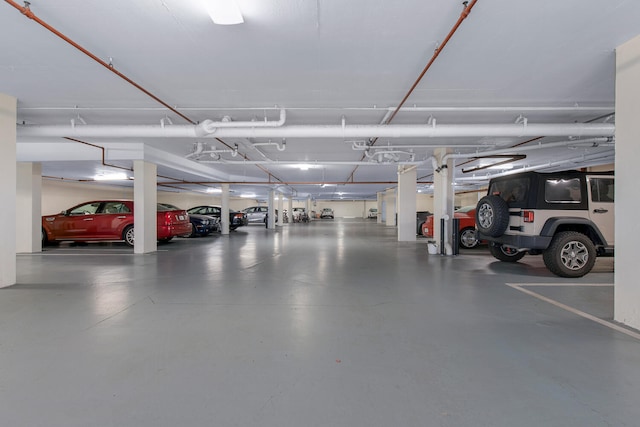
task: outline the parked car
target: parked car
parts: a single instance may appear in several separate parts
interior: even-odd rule
[[[247,215],[247,220],[249,224],[254,223],[266,224],[268,215],[268,206],[253,206],[243,209],[243,212]],[[278,210],[275,210],[275,221],[278,222]]]
[[[478,202],[476,212],[476,223],[480,237],[488,240],[491,254],[497,259],[504,262],[515,262],[527,255],[542,255],[544,263],[548,270],[561,277],[581,277],[590,272],[598,256],[614,256],[614,221],[615,215],[614,192],[614,172],[593,173],[589,172],[565,171],[549,173],[527,172],[495,178],[490,181],[487,195]]]
[[[434,215],[429,211],[417,211],[416,214],[416,235],[420,235],[422,231],[422,226],[428,217]]]
[[[221,219],[221,207],[214,205],[205,205],[201,206],[192,207],[186,211],[190,214],[197,214],[209,216],[216,218],[220,221]],[[230,230],[234,230],[241,226],[244,226],[248,224],[247,216],[244,212],[229,210],[229,226]]]
[[[219,218],[204,215],[196,214],[189,214],[189,219],[191,223],[192,227],[192,232],[189,237],[206,236],[210,234],[215,231],[219,231]]]
[[[323,208],[321,212],[320,217],[322,219],[327,218],[334,219],[334,211],[330,208]]]
[[[378,214],[378,212],[377,208],[369,208],[368,213],[368,214],[367,218],[372,219],[373,219],[377,218]]]
[[[292,209],[292,222],[307,222],[309,221],[309,217],[307,213],[305,208],[301,207],[296,207]]]
[[[458,208],[454,213],[454,218],[459,219],[459,236],[458,243],[461,248],[471,249],[476,247],[479,243],[475,226],[475,205]],[[430,215],[422,225],[422,235],[428,238],[433,238],[434,223],[433,225],[434,216]]]
[[[134,246],[134,215],[133,200],[100,200],[80,204],[63,211],[59,214],[42,216],[42,241],[43,245],[49,242],[60,241],[123,241],[130,246]],[[157,239],[162,242],[171,240],[174,236],[183,236],[191,234],[192,230],[187,213],[183,210],[169,204],[157,204]]]

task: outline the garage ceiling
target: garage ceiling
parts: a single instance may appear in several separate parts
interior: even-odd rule
[[[454,153],[483,156],[485,152],[527,155],[498,169],[467,170],[499,161],[456,159],[455,177],[460,189],[478,188],[490,174],[525,168],[558,170],[613,163],[614,145],[608,141],[614,120],[615,47],[637,36],[640,2],[630,0],[546,1],[480,0],[476,2],[405,0],[401,2],[373,2],[369,0],[237,0],[245,23],[231,26],[214,24],[206,12],[206,0],[63,0],[30,2],[30,10],[37,17],[95,56],[102,65],[20,12],[24,4],[5,0],[0,5],[0,92],[18,97],[18,161],[42,161],[43,175],[54,179],[93,180],[96,175],[129,170],[137,158],[157,163],[160,187],[175,191],[204,191],[229,181],[235,195],[253,194],[262,199],[271,187],[299,198],[332,199],[374,199],[376,192],[395,185],[399,165],[417,165],[420,190],[428,191],[434,166],[430,159],[436,147],[450,147]],[[446,37],[465,11],[471,12],[443,47]],[[529,146],[567,141],[542,150],[523,150]],[[420,75],[437,50],[439,54],[421,80]],[[213,133],[202,133],[202,123],[208,123]],[[549,135],[550,124],[558,125],[557,135]],[[117,181],[111,185],[130,185],[131,181]]]

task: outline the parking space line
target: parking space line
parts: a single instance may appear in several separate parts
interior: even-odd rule
[[[640,333],[637,333],[624,328],[614,323],[604,320],[592,315],[561,303],[532,291],[524,288],[521,286],[538,286],[542,284],[516,284],[506,283],[506,285],[512,288],[551,304],[577,315],[593,321],[599,324],[625,334],[640,341]],[[614,286],[610,284],[599,285],[593,284],[569,284],[571,285],[563,284],[560,286]]]
[[[555,283],[520,283],[518,284],[506,284],[508,285],[519,286],[523,287],[532,286],[548,286],[552,287],[567,286],[576,286],[599,287],[611,287],[615,285],[612,283]]]

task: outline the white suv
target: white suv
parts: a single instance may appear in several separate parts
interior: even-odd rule
[[[476,224],[480,238],[489,241],[489,248],[493,256],[501,261],[516,262],[527,253],[534,255],[542,254],[546,267],[556,275],[564,277],[581,277],[591,271],[597,256],[612,256],[614,249],[614,173],[565,172],[547,173],[528,172],[492,179],[489,185],[488,194],[479,201],[476,208]]]

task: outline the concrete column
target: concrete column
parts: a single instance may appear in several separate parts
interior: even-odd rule
[[[417,184],[417,174],[415,166],[398,166],[398,187],[397,191],[398,207],[398,241],[416,241],[416,210],[417,202],[416,198]]]
[[[640,161],[640,152],[638,148],[638,135],[640,135],[640,76],[640,35],[616,48],[616,91],[615,95],[616,129],[615,172],[616,176],[615,189],[615,258],[614,320],[640,330],[640,290],[637,277],[637,242],[636,238],[637,221],[634,214],[640,209],[640,198],[638,198],[637,182],[638,178],[637,166]]]
[[[396,189],[389,189],[385,191],[385,196],[384,198],[386,211],[385,214],[385,226],[396,226]]]
[[[383,207],[384,193],[382,192],[378,192],[377,195],[377,223],[380,224],[382,223],[382,211]]]
[[[17,179],[16,226],[16,248],[18,253],[32,253],[41,252],[42,248],[41,223],[42,210],[41,205],[41,192],[42,186],[41,163],[26,163],[22,162],[17,164]]]
[[[293,197],[291,196],[289,196],[288,201],[288,210],[289,220],[291,224],[293,221]]]
[[[268,217],[267,228],[272,230],[275,229],[275,220],[276,218],[274,202],[275,202],[275,191],[270,189],[269,193],[268,206]]]
[[[16,210],[12,208],[16,205],[16,187],[17,183],[16,148],[17,98],[0,93],[0,184],[3,204],[11,208],[7,209],[0,209],[0,223],[4,225],[10,229],[16,225]],[[0,246],[0,287],[10,286],[16,283],[16,240],[11,232],[11,238],[5,239]]]
[[[229,184],[222,184],[221,187],[222,191],[221,196],[221,225],[222,223],[221,234],[224,235],[229,235],[230,231],[229,198],[230,191]]]
[[[142,160],[134,160],[134,230],[135,234],[134,253],[139,254],[149,253],[157,251],[157,166]]]
[[[277,216],[278,220],[277,223],[280,227],[284,225],[283,215],[284,211],[284,195],[280,193],[278,196],[278,204],[277,202],[278,208],[278,212]]]
[[[449,159],[446,163],[446,167],[442,168],[440,172],[434,172],[434,235],[433,237],[436,242],[440,242],[441,218],[446,218],[446,225],[445,248],[452,249],[451,234],[451,227],[453,215],[454,198],[453,179],[453,160]],[[439,148],[434,151],[434,155],[438,160],[439,165],[443,165],[443,157],[447,154],[452,152],[452,149]]]
[[[307,214],[309,217],[310,220],[311,218],[311,208],[312,204],[311,202],[311,198],[309,195],[306,200],[306,207],[305,207]]]

